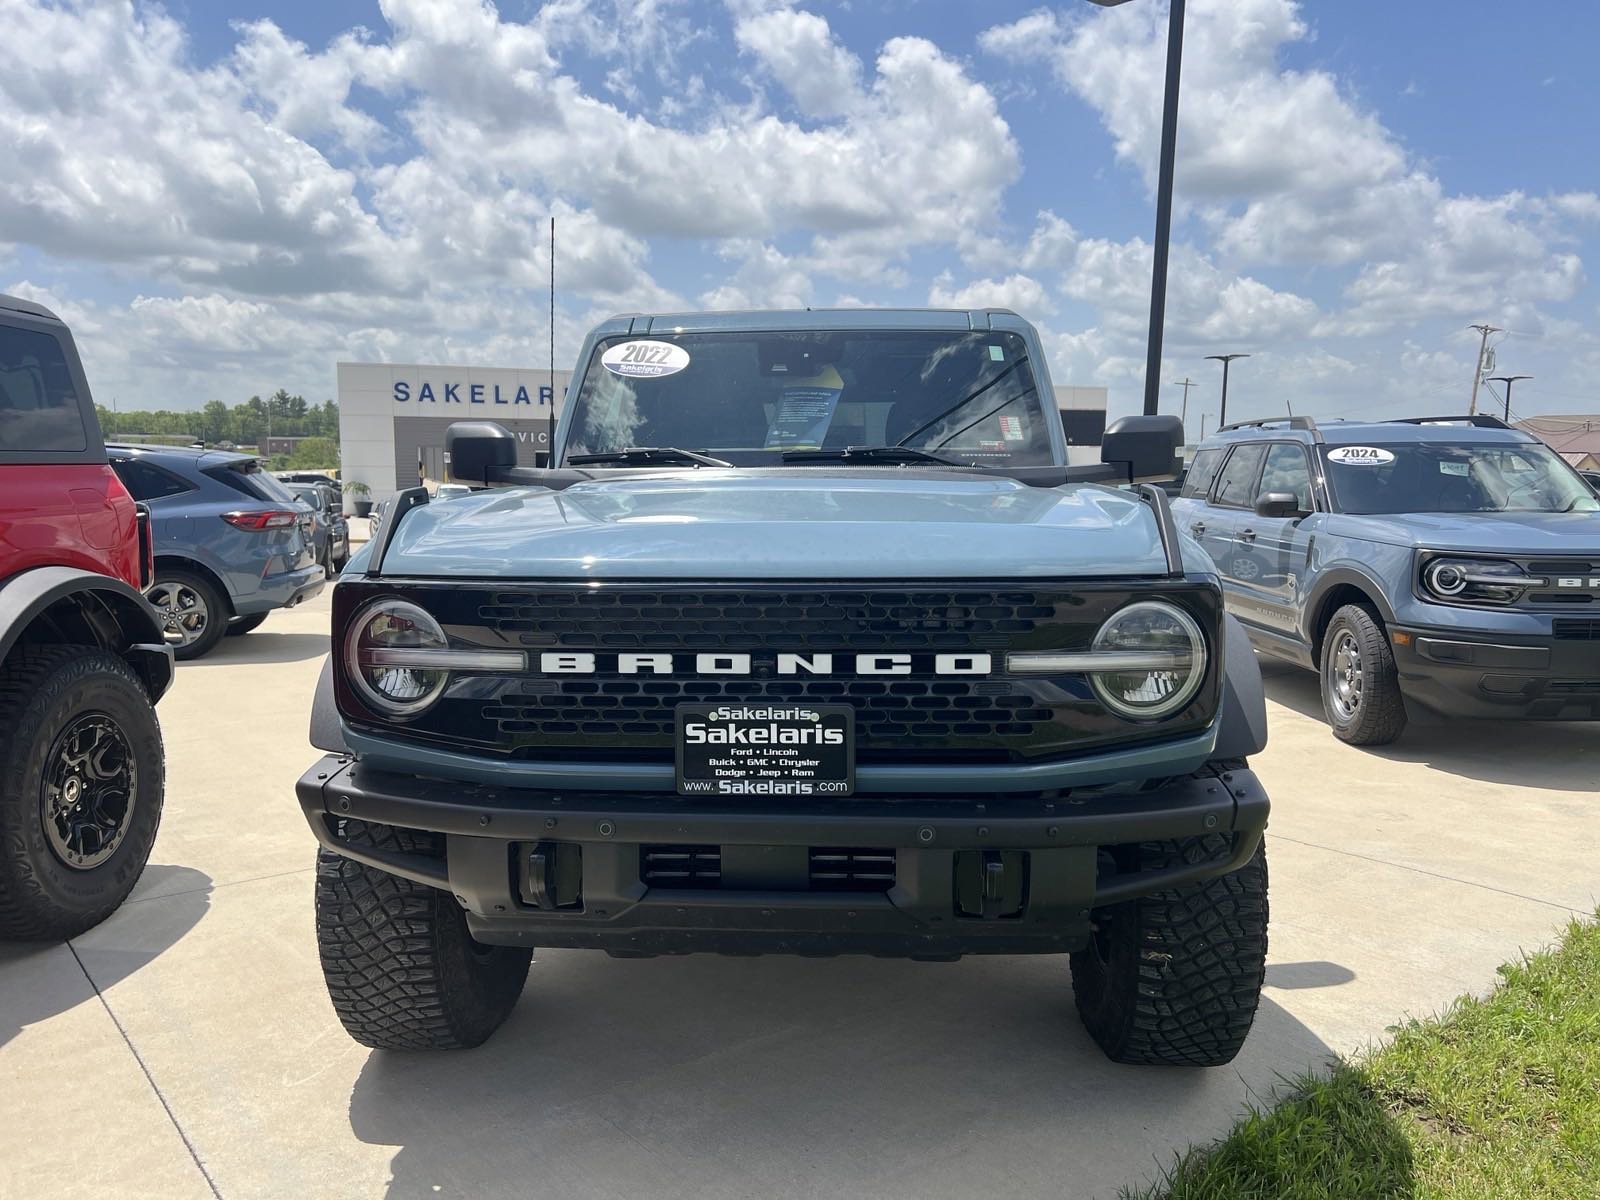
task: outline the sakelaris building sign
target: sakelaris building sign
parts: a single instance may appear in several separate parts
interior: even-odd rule
[[[431,381],[423,381],[417,388],[408,380],[397,380],[393,382],[392,401],[397,404],[450,403],[464,404],[525,405],[547,408],[552,404],[553,392],[549,385],[537,386],[531,394],[527,385],[518,385],[513,394],[510,388],[497,384],[442,383],[437,390]]]

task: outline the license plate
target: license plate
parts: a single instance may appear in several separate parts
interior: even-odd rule
[[[854,708],[849,705],[823,705],[802,703],[736,702],[716,704],[683,704],[676,707],[676,783],[679,794],[738,796],[846,796],[854,791]]]

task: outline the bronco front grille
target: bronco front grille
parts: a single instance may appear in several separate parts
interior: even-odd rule
[[[592,646],[615,650],[715,650],[780,644],[793,651],[849,649],[853,651],[992,648],[1007,646],[1057,617],[1057,608],[1044,597],[1029,591],[930,590],[926,591],[826,590],[806,591],[578,590],[488,593],[476,611],[484,628],[526,646]]]
[[[896,880],[896,854],[892,848],[810,847],[803,865],[797,862],[791,878],[780,874],[763,879],[757,884],[724,881],[722,847],[714,845],[667,844],[640,846],[640,881],[653,888],[710,890],[750,888],[866,893],[884,892],[894,887]]]
[[[678,704],[765,700],[854,706],[858,763],[1026,763],[1106,746],[1197,733],[1212,720],[1220,687],[1221,653],[1208,656],[1208,679],[1186,710],[1154,725],[1125,721],[1105,709],[1082,675],[1010,677],[1004,667],[1008,650],[1086,650],[1106,618],[1130,601],[1160,595],[1186,607],[1213,639],[1221,621],[1220,596],[1214,584],[1152,578],[1016,585],[940,584],[893,586],[735,583],[689,587],[636,584],[514,586],[470,583],[351,582],[334,593],[337,628],[375,592],[414,602],[436,616],[453,646],[526,650],[530,667],[521,673],[459,676],[436,706],[402,723],[365,711],[347,686],[339,704],[355,722],[396,737],[512,760],[671,763]],[[864,675],[852,670],[856,655],[907,654],[914,660],[909,675]],[[987,675],[939,674],[938,653],[989,655],[993,668]],[[778,653],[832,655],[838,670],[779,674],[774,664]],[[614,655],[625,651],[674,655],[672,672],[623,672]],[[750,655],[748,674],[698,672],[696,654]],[[579,673],[543,672],[545,652],[594,655],[595,669]]]

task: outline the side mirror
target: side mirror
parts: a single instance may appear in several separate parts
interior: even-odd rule
[[[517,443],[515,437],[500,424],[485,421],[454,422],[446,429],[445,444],[448,477],[452,481],[485,485],[491,483],[496,472],[515,467],[517,459]]]
[[[1304,515],[1305,511],[1301,507],[1296,494],[1285,492],[1266,492],[1256,498],[1254,509],[1256,515],[1265,518],[1286,518]]]
[[[1176,478],[1181,470],[1179,451],[1183,442],[1183,428],[1179,418],[1171,415],[1121,417],[1107,428],[1101,443],[1101,458],[1103,463],[1126,469],[1128,482],[1157,482]]]

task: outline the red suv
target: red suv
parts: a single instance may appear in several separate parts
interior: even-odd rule
[[[164,795],[164,753],[154,705],[173,679],[173,658],[156,615],[141,594],[154,569],[150,522],[110,468],[82,367],[66,325],[40,305],[0,294],[0,938],[56,939],[74,936],[104,919],[123,901],[140,875],[156,835]]]

